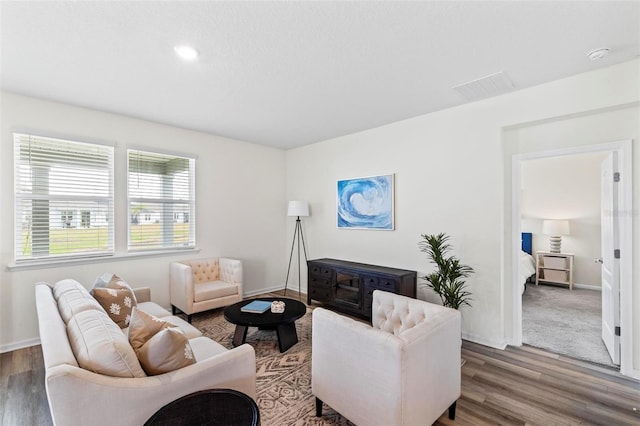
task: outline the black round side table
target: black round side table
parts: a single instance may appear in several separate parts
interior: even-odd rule
[[[259,410],[254,400],[245,394],[232,389],[210,389],[193,393],[182,397],[166,405],[159,410],[146,422],[144,426],[192,426],[196,425],[225,426],[260,426]]]

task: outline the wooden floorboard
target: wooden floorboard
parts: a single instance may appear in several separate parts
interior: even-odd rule
[[[598,425],[609,426],[640,425],[640,383],[622,376],[614,369],[574,359],[526,346],[501,350],[463,341],[462,355],[466,362],[462,368],[462,394],[457,404],[456,418],[453,422],[444,414],[435,424],[441,426],[463,425],[478,426],[512,425],[516,426],[579,425]],[[0,424],[9,426],[20,425],[52,425],[45,393],[43,360],[40,345],[0,354]],[[260,295],[264,297],[282,297],[283,291]],[[298,293],[288,289],[287,297],[298,299]]]

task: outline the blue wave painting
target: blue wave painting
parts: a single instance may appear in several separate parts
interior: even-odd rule
[[[341,180],[337,181],[337,220],[338,228],[356,228],[390,230],[394,229],[393,217],[394,183],[394,175],[379,176]]]

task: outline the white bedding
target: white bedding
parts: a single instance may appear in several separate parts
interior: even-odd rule
[[[525,284],[528,278],[533,275],[536,271],[535,265],[535,261],[533,257],[527,253],[521,250],[520,255],[520,264],[521,262],[520,271],[520,278],[519,282],[521,286],[521,293],[523,293],[525,289]]]

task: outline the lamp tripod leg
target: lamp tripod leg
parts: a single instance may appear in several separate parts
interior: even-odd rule
[[[305,261],[308,262],[306,246],[302,229],[301,225],[300,223],[299,235],[302,239],[302,244],[304,251],[304,253]]]
[[[298,245],[297,249],[298,259],[298,274],[299,300],[301,300],[301,275],[300,254],[300,243],[301,225],[299,217],[297,221],[298,239]]]
[[[291,247],[290,256],[285,284],[284,294],[286,297],[286,294],[290,272],[291,262],[295,243],[298,230],[297,223],[295,229]]]

